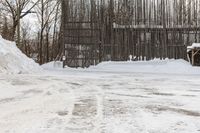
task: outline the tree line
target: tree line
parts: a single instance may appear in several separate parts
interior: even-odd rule
[[[20,49],[28,56],[33,58],[41,64],[54,60],[55,60],[58,51],[57,50],[59,37],[60,25],[60,14],[61,16],[60,1],[58,0],[0,0],[0,30],[2,37],[8,40],[15,41]]]

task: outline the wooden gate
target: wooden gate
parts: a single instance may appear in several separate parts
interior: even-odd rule
[[[99,26],[97,22],[93,22],[87,21],[86,22],[76,21],[77,22],[71,21],[73,22],[67,22],[65,26],[64,47],[64,53],[65,57],[64,66],[75,67],[88,67],[91,65],[95,65],[99,63],[100,61],[100,55],[101,51],[100,44],[100,36],[101,31]]]

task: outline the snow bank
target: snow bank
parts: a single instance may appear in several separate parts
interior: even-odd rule
[[[96,66],[93,66],[88,69],[95,70],[105,71],[116,72],[132,72],[149,73],[157,73],[176,74],[200,74],[200,67],[192,67],[189,62],[186,61],[181,59],[177,60],[171,59],[162,60],[156,59],[151,61],[147,61],[123,62],[104,62]]]
[[[29,58],[20,51],[17,47],[14,42],[12,42],[5,40],[0,36],[0,73],[29,73],[41,71],[41,70],[40,66],[31,59]]]
[[[54,70],[59,71],[69,71],[80,70],[84,70],[82,71],[86,70],[82,68],[77,69],[65,66],[65,69],[63,69],[63,62],[61,61],[51,61],[53,62],[49,62],[45,64],[41,65],[42,68],[49,71],[56,71]]]
[[[42,65],[43,68],[46,69],[52,69],[56,68],[61,69],[63,68],[63,63],[60,61],[53,61]]]
[[[63,74],[65,74],[65,72],[75,72],[73,71],[80,72],[108,72],[119,73],[117,72],[124,73],[147,73],[174,74],[200,75],[200,67],[195,67],[191,66],[189,62],[186,61],[181,59],[177,60],[173,59],[159,60],[161,59],[154,59],[156,60],[146,61],[136,61],[118,62],[110,61],[101,63],[96,66],[92,66],[88,68],[82,69],[84,68],[77,68],[79,69],[66,67],[64,70],[61,65],[58,65],[63,63],[61,62],[56,62],[58,63],[52,62],[48,63],[42,66],[44,69],[48,70],[52,71],[50,70],[62,71]]]

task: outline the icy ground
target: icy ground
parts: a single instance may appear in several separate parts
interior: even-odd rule
[[[79,70],[47,70],[39,75],[12,75],[0,74],[0,132],[3,133],[200,133],[200,75],[166,74],[159,73],[125,72],[120,72],[98,69],[92,68],[87,71]]]

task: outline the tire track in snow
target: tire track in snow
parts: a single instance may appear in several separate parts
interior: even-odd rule
[[[60,98],[60,102],[64,102],[63,105],[62,109],[55,112],[54,112],[56,115],[50,119],[48,121],[45,127],[49,128],[49,130],[55,129],[60,131],[64,131],[67,124],[71,121],[72,117],[72,115],[74,108],[74,100],[75,102],[74,92],[70,85],[65,83],[64,81],[60,80],[61,81],[58,83],[60,87],[56,89],[54,89],[55,87],[52,88],[47,90],[47,93],[50,93],[50,95],[52,90],[53,94],[57,93],[57,94]],[[55,80],[58,81],[60,81],[59,80]],[[53,79],[52,82],[54,81]],[[54,95],[53,97],[55,97]],[[71,97],[68,97],[69,96]]]
[[[105,125],[104,124],[103,122],[104,120],[103,121],[104,117],[103,113],[104,115],[103,109],[104,111],[103,103],[104,93],[102,89],[102,88],[99,87],[99,86],[95,86],[97,87],[99,92],[96,94],[97,104],[97,113],[96,118],[97,122],[96,120],[96,127],[95,125],[96,129],[96,133],[102,133],[104,129],[103,129]]]

